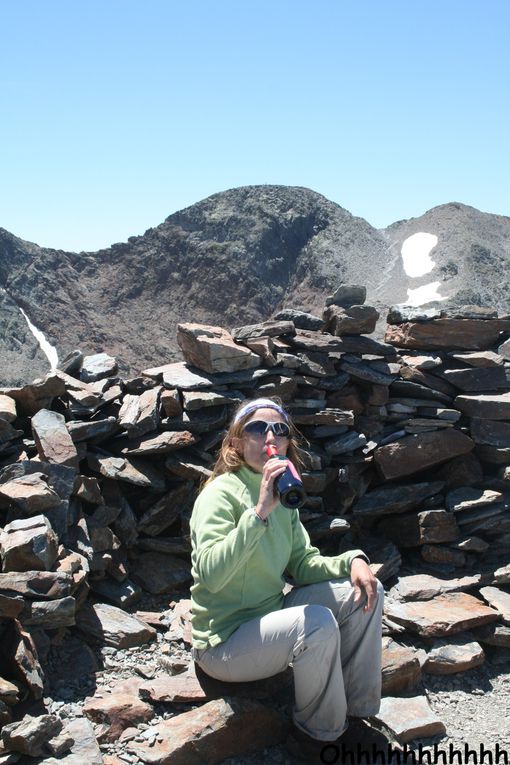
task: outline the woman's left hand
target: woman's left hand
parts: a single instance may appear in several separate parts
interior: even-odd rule
[[[374,604],[376,598],[377,588],[377,580],[366,561],[362,558],[354,558],[351,564],[350,577],[355,592],[354,601],[356,604],[361,599],[363,590],[366,593],[367,601],[363,609],[364,613],[370,611]]]

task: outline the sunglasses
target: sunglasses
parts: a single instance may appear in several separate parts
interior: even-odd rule
[[[255,436],[264,436],[270,429],[275,437],[286,438],[290,437],[290,428],[285,422],[266,422],[262,420],[255,420],[246,424],[243,429],[245,433]]]

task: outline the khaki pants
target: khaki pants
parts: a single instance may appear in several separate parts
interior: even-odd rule
[[[369,613],[363,613],[364,597],[355,605],[354,592],[349,579],[338,579],[295,588],[286,595],[283,609],[243,623],[224,643],[202,650],[194,650],[195,660],[208,675],[224,681],[237,682],[257,680],[277,674],[289,665],[293,667],[295,692],[294,723],[306,733],[319,740],[335,740],[347,728],[346,715],[364,717],[375,714],[379,709],[381,693],[381,621],[384,589],[378,583],[377,600]]]

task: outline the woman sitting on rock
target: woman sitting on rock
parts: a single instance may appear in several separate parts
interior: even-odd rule
[[[327,742],[346,741],[347,716],[363,717],[375,714],[379,710],[381,687],[381,620],[383,589],[374,577],[361,549],[334,556],[322,556],[311,543],[297,510],[282,506],[275,491],[275,480],[286,469],[287,460],[268,458],[266,447],[276,445],[279,454],[296,463],[296,432],[283,406],[270,399],[256,399],[238,408],[224,440],[213,473],[196,500],[191,520],[193,585],[191,589],[192,603],[193,657],[210,677],[229,682],[253,681],[275,675],[292,664],[295,684],[294,731],[288,743],[294,753],[317,762]],[[284,571],[292,577],[293,589],[284,596]]]

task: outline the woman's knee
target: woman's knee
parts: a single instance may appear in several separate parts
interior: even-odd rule
[[[305,638],[308,642],[313,641],[328,641],[330,640],[339,641],[339,632],[338,625],[333,613],[330,608],[315,604],[311,604],[304,607],[303,612],[303,627]]]

